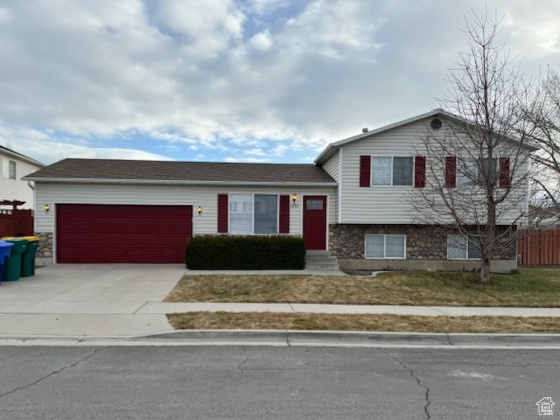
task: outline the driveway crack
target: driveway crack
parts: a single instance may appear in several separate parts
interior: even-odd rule
[[[429,412],[429,407],[431,403],[430,399],[430,388],[426,385],[424,385],[418,376],[414,373],[413,369],[409,367],[399,360],[392,356],[388,353],[380,349],[380,351],[398,364],[404,369],[408,371],[410,375],[415,381],[417,385],[425,390],[424,407],[424,412],[427,420],[431,420],[431,416]]]
[[[75,367],[93,357],[99,351],[103,350],[103,348],[96,349],[88,355],[71,364],[65,366],[55,371],[53,371],[29,384],[22,386],[18,387],[3,394],[0,394],[0,399],[25,389],[29,388],[38,384],[43,381],[68,369]]]

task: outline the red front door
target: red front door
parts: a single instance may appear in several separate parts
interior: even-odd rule
[[[303,216],[303,236],[306,243],[306,249],[311,250],[326,250],[327,222],[327,213],[326,208],[327,200],[326,196],[305,196],[303,202],[304,207]]]

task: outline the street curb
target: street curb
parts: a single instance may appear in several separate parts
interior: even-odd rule
[[[526,349],[547,348],[560,349],[560,334],[496,334],[474,333],[416,333],[382,332],[330,331],[272,330],[180,330],[178,331],[142,336],[48,336],[44,335],[28,336],[0,336],[0,346],[18,345],[23,346],[166,346],[191,345],[202,346],[222,345],[273,346],[296,347],[302,346],[319,347],[345,347],[442,348],[452,349],[475,348]]]
[[[330,344],[345,345],[369,345],[438,346],[458,347],[475,345],[482,346],[560,346],[560,334],[495,334],[473,333],[418,333],[384,332],[325,331],[275,330],[182,330],[173,332],[142,337],[137,339],[146,340],[168,340],[191,341],[226,342],[273,343],[283,343],[287,345],[326,345]]]

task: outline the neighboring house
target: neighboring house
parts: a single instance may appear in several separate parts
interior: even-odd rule
[[[36,232],[43,239],[39,254],[42,263],[121,262],[181,262],[187,237],[204,234],[286,234],[303,236],[308,250],[326,251],[336,256],[342,269],[359,270],[400,269],[428,269],[473,270],[479,265],[471,252],[458,253],[449,243],[447,235],[435,238],[430,233],[431,226],[415,224],[405,197],[416,188],[422,188],[421,178],[425,176],[426,157],[417,155],[418,133],[425,133],[434,117],[445,123],[454,117],[438,109],[425,114],[331,144],[319,155],[314,164],[280,164],[169,162],[79,159],[64,159],[25,178],[34,181],[37,189]],[[507,249],[492,262],[493,271],[507,271],[516,268],[516,249]],[[386,180],[385,185],[376,185],[380,176]],[[50,211],[43,210],[44,204],[49,204]]]
[[[4,147],[0,146],[0,201],[18,201],[26,203],[17,208],[24,209],[35,209],[34,196],[34,192],[28,181],[21,179],[24,177],[46,166],[35,160]],[[0,206],[0,208],[7,209],[11,209],[13,206]]]

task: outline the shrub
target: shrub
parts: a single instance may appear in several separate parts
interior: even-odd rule
[[[187,246],[185,253],[185,260],[187,268],[205,270],[256,270],[305,269],[305,242],[301,237],[273,235],[275,236],[239,236],[205,235],[192,238]]]

